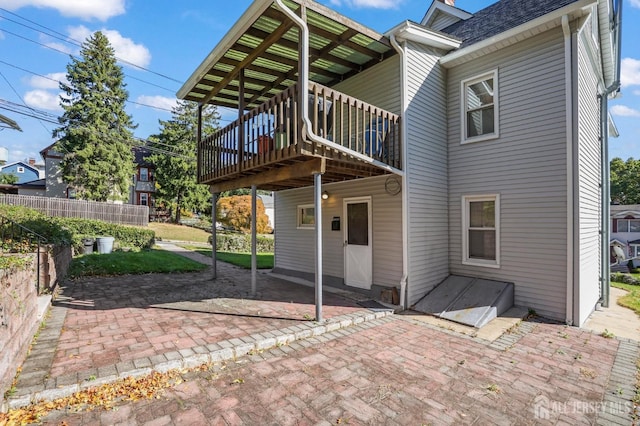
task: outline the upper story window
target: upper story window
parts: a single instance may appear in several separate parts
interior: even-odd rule
[[[17,166],[17,173],[24,173],[25,171],[24,167],[20,166]]]
[[[493,195],[471,196],[463,196],[463,209],[462,216],[463,222],[462,226],[463,230],[463,253],[462,264],[492,267],[499,267],[500,263],[500,212],[499,195]]]
[[[139,172],[139,180],[145,182],[149,181],[149,172],[148,168],[144,167],[140,167]]]
[[[617,232],[640,232],[640,219],[617,219]]]
[[[495,138],[499,137],[498,124],[498,72],[495,70],[481,76],[462,81],[462,93],[461,97],[462,101],[462,139],[461,143],[467,143]]]

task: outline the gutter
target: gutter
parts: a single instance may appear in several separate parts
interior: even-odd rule
[[[400,283],[400,304],[403,311],[408,306],[407,285],[409,271],[408,266],[409,232],[408,186],[408,178],[405,173],[402,177],[402,216],[403,220],[402,227],[402,245],[403,249],[402,258],[403,274]],[[407,147],[407,103],[407,85],[406,87],[407,75],[406,56],[403,47],[397,42],[394,32],[390,36],[390,43],[398,53],[400,57],[401,71],[401,104],[402,122],[401,129],[402,157],[402,166],[406,169],[408,160]]]
[[[610,171],[608,147],[609,129],[608,99],[610,95],[618,91],[621,85],[620,80],[621,49],[622,5],[622,0],[616,0],[616,5],[614,10],[615,14],[613,25],[615,26],[616,58],[616,72],[614,81],[599,97],[601,104],[601,157],[602,161],[601,174],[601,185],[602,205],[601,218],[602,222],[601,229],[601,295],[600,302],[603,307],[609,307],[610,291],[610,275],[609,252],[610,226]]]
[[[567,185],[566,246],[566,263],[567,261],[565,322],[569,325],[573,324],[574,310],[574,281],[575,277],[574,270],[575,259],[574,248],[574,179],[573,156],[573,131],[574,127],[573,106],[573,96],[572,37],[568,15],[563,15],[561,21],[564,37],[564,51],[566,114],[565,120],[566,124],[566,157]]]

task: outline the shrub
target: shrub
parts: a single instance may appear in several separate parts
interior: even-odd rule
[[[216,234],[217,251],[240,253],[246,253],[251,251],[251,236],[246,234],[220,234]],[[262,253],[274,253],[274,239],[272,238],[258,236],[256,240],[257,252]],[[210,235],[208,242],[211,244],[212,240]]]
[[[610,279],[612,282],[616,282],[633,285],[640,285],[640,279],[634,277],[634,276],[628,274],[617,272],[615,272],[610,274]]]
[[[135,227],[115,224],[101,221],[73,218],[49,217],[33,209],[17,206],[0,205],[0,215],[9,219],[43,236],[49,244],[73,246],[77,253],[81,253],[83,246],[82,242],[83,238],[107,235],[115,238],[116,247],[129,247],[138,249],[149,248],[153,245],[155,237],[154,231]]]

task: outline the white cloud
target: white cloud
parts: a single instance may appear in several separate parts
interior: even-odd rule
[[[626,106],[624,105],[615,105],[610,108],[612,114],[616,116],[627,117],[640,117],[640,111]]]
[[[631,3],[632,7],[640,8],[640,0],[630,0],[630,5]]]
[[[623,87],[627,86],[640,85],[640,60],[635,59],[631,58],[624,58],[621,62],[621,83]]]
[[[74,53],[73,49],[68,45],[60,42],[52,42],[44,41],[43,44],[48,47],[55,50],[59,51],[65,54],[69,55]]]
[[[160,96],[150,96],[142,95],[137,98],[136,102],[147,105],[157,108],[165,110],[171,110],[177,106],[177,98],[172,98]]]
[[[58,111],[62,110],[59,104],[59,95],[45,90],[33,90],[28,92],[24,95],[24,99],[26,104],[34,108],[47,110],[54,111]]]
[[[59,72],[61,73],[52,73],[48,74],[43,77],[39,76],[32,76],[29,81],[30,86],[36,89],[59,89],[59,82],[64,82],[62,83],[68,84],[65,73]]]
[[[101,32],[108,38],[111,45],[115,49],[115,54],[118,58],[142,67],[147,67],[151,60],[151,53],[143,44],[137,44],[129,38],[123,37],[118,31],[114,30],[102,29]],[[84,42],[94,32],[83,26],[68,28],[70,38],[77,41]]]
[[[30,6],[38,8],[51,8],[56,10],[65,17],[75,17],[87,20],[96,19],[103,21],[115,16],[125,13],[125,0],[0,0],[0,7],[12,10]]]

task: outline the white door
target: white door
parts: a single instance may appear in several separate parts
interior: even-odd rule
[[[372,240],[371,211],[371,197],[359,197],[359,198],[344,199],[344,219],[345,282],[346,285],[365,289],[370,289],[372,284]]]

